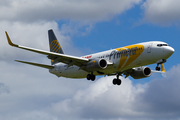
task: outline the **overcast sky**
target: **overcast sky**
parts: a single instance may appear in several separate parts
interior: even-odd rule
[[[32,0],[28,1],[22,0],[0,0],[0,38],[1,42],[0,47],[0,117],[1,120],[84,120],[136,120],[172,119],[176,120],[180,119],[180,64],[179,59],[180,50],[179,46],[180,32],[180,0],[88,0]],[[135,80],[132,78],[122,78],[122,86],[116,86],[112,85],[112,79],[116,76],[106,77],[100,77],[94,82],[83,79],[76,79],[58,78],[48,72],[48,70],[18,63],[14,61],[15,59],[37,62],[46,64],[50,64],[50,60],[45,56],[11,47],[8,45],[5,34],[7,30],[13,42],[22,45],[45,50],[49,50],[47,30],[53,29],[65,53],[67,54],[79,56],[136,43],[153,40],[158,40],[166,42],[175,49],[175,53],[169,58],[165,64],[166,71],[165,75],[153,74],[149,79]],[[152,69],[156,68],[156,64],[148,66]]]

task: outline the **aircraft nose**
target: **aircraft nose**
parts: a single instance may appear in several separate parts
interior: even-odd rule
[[[165,49],[166,53],[167,53],[171,56],[175,51],[174,48],[173,48],[169,46]]]
[[[175,48],[169,47],[169,49],[168,49],[170,53],[172,53],[173,54],[175,50],[173,49]]]

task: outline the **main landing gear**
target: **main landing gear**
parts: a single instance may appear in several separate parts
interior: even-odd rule
[[[116,79],[115,77],[112,82],[114,85],[121,85],[122,81],[119,79],[119,75],[118,74]]]
[[[112,82],[114,85],[121,85],[122,82],[120,78],[119,80],[119,76],[118,74],[116,79],[115,77]],[[96,77],[97,76],[93,75],[93,73],[87,75],[87,80],[89,80],[94,81]]]
[[[91,73],[92,74],[88,74],[87,76],[87,80],[91,80],[94,81],[96,77],[96,76]]]

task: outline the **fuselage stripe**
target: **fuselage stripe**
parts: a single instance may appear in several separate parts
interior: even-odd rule
[[[119,63],[118,70],[120,70],[128,66],[129,65],[141,55],[144,50],[144,46],[142,45],[130,45],[132,46],[127,46],[123,48],[117,48],[116,50],[122,53],[124,55],[121,55]],[[124,52],[121,52],[122,51]]]

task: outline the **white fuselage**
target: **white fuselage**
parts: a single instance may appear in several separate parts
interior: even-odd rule
[[[167,43],[156,41],[152,41],[150,42],[145,42],[123,47],[110,50],[85,56],[81,57],[83,58],[94,59],[98,58],[99,59],[104,59],[110,63],[114,63],[112,65],[108,65],[106,69],[102,69],[101,71],[94,71],[93,74],[96,75],[105,75],[120,72],[133,68],[142,66],[156,63],[159,60],[163,59],[167,59],[173,54],[174,50],[173,48],[167,45]],[[57,63],[53,66],[55,66],[55,68],[49,70],[49,72],[58,76],[58,77],[77,78],[86,78],[87,74],[89,74],[90,73],[83,70],[79,67],[74,65],[69,67],[67,64],[61,63]]]

